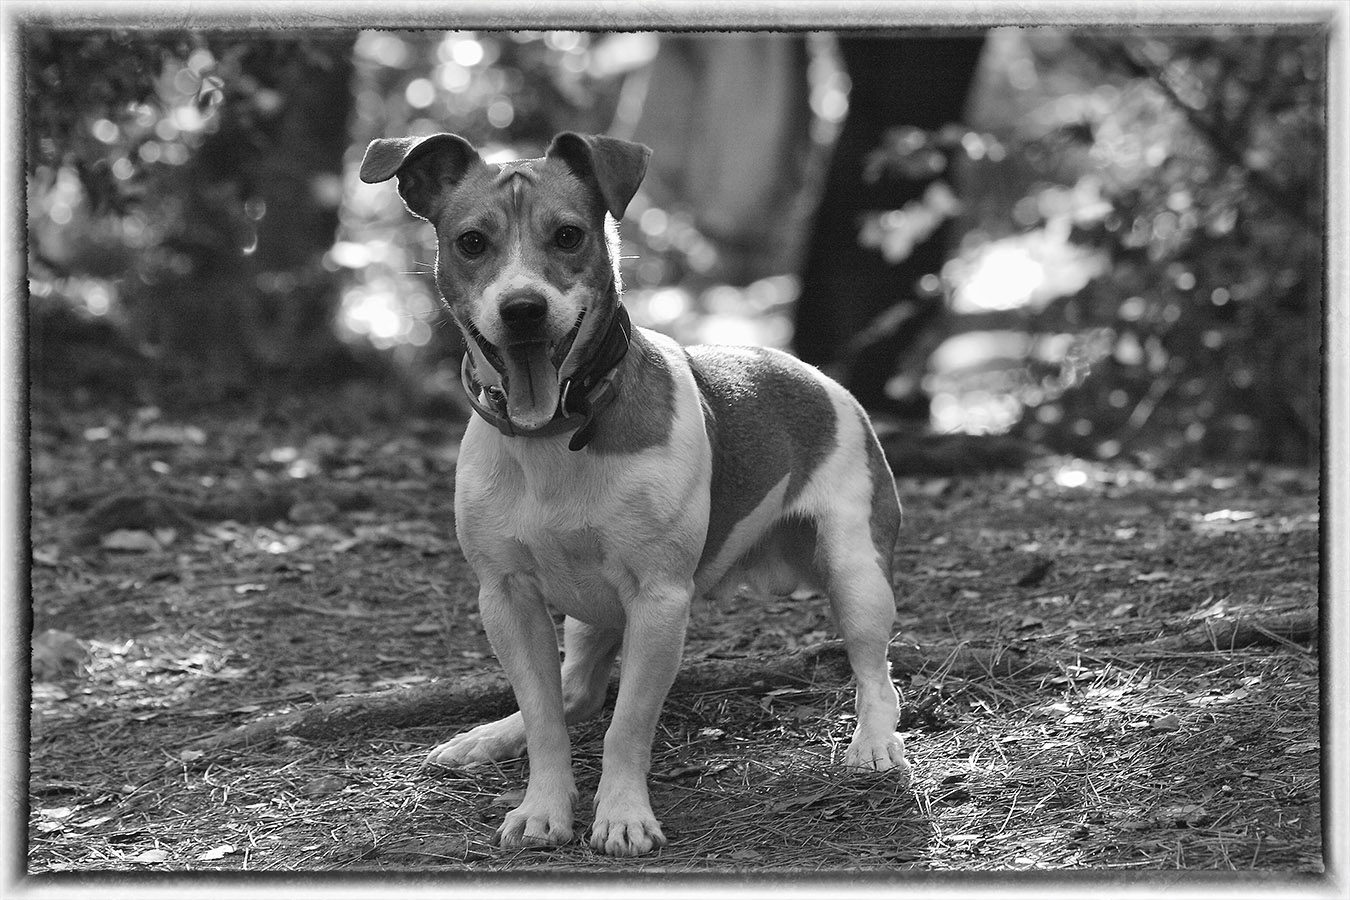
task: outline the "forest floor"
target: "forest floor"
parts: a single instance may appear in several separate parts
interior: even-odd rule
[[[848,675],[822,651],[833,634],[824,600],[696,604],[684,659],[714,677],[676,683],[654,745],[652,801],[671,844],[644,859],[609,859],[585,845],[606,717],[572,729],[581,796],[576,843],[554,850],[500,851],[490,839],[525,782],[523,761],[471,774],[420,770],[426,748],[478,719],[473,685],[498,685],[479,706],[500,714],[504,695],[475,609],[475,584],[454,540],[452,498],[460,426],[423,420],[373,425],[360,399],[179,419],[153,408],[82,407],[35,395],[31,434],[31,564],[33,656],[27,868],[34,883],[57,885],[97,872],[138,872],[152,884],[170,872],[341,873],[342,877],[511,874],[698,873],[779,877],[1090,870],[1115,877],[1206,870],[1284,881],[1322,872],[1318,608],[1321,553],[1317,472],[1247,467],[1164,472],[1043,457],[1012,473],[900,479],[907,520],[896,559],[901,602],[893,648],[914,785],[838,768],[852,724]],[[423,706],[394,724],[374,714],[333,729],[236,730],[353,703],[364,708],[462,682],[462,702]],[[786,676],[774,669],[785,658],[807,661]],[[719,666],[752,676],[715,683]]]

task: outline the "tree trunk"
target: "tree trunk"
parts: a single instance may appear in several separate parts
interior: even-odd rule
[[[347,118],[351,109],[352,37],[222,42],[216,49],[225,86],[218,131],[208,136],[193,157],[169,176],[182,205],[166,247],[188,263],[152,284],[137,312],[142,334],[158,348],[169,373],[207,390],[223,391],[255,383],[259,373],[286,374],[314,371],[333,358],[338,341],[332,327],[337,298],[337,278],[321,264],[336,235],[344,154],[349,144]]]
[[[899,209],[920,197],[937,178],[949,179],[948,167],[924,177],[891,177],[872,182],[865,175],[869,156],[881,147],[887,130],[905,125],[931,132],[963,119],[967,97],[985,41],[982,32],[972,37],[844,37],[838,42],[851,84],[848,112],[829,168],[807,253],[796,317],[795,350],[806,361],[833,371],[870,411],[891,411],[906,419],[928,420],[928,400],[917,386],[907,397],[887,396],[886,383],[899,368],[920,370],[933,346],[925,339],[944,318],[942,297],[916,287],[924,275],[938,273],[946,259],[952,229],[948,223],[914,247],[908,257],[895,264],[859,242],[860,223],[865,215]],[[849,348],[850,341],[887,311],[903,303],[911,307],[903,321],[863,347]]]

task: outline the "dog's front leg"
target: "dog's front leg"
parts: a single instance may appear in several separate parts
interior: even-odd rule
[[[559,845],[571,841],[576,790],[571,767],[570,744],[565,722],[556,633],[547,608],[537,591],[507,582],[483,587],[480,593],[480,612],[485,631],[512,685],[524,726],[529,762],[529,775],[525,796],[519,806],[508,812],[496,836],[501,846],[511,848],[538,844]]]
[[[671,582],[644,586],[628,613],[624,631],[620,683],[612,722],[604,740],[602,776],[595,797],[595,816],[590,843],[594,849],[612,855],[635,857],[667,843],[651,808],[647,783],[653,742],[660,711],[679,666],[693,591],[692,583]]]

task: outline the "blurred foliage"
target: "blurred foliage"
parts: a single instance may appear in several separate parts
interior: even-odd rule
[[[924,133],[900,123],[868,163],[872,180],[930,170],[936,159],[959,156],[967,189],[926,200],[922,216],[882,215],[861,223],[860,241],[885,255],[902,256],[929,219],[963,213],[970,232],[940,281],[966,327],[982,329],[996,359],[976,364],[941,349],[928,377],[936,417],[967,430],[1013,431],[1061,451],[1106,457],[1314,459],[1319,445],[1326,35],[1317,31],[1204,28],[1172,32],[1018,31],[1019,55],[999,60],[1001,123]],[[623,132],[640,112],[654,36],[571,32],[363,32],[346,36],[43,30],[24,31],[34,376],[80,380],[82,367],[122,384],[151,363],[192,385],[193,365],[214,361],[211,378],[248,385],[259,373],[334,366],[334,332],[350,347],[390,350],[454,391],[455,329],[443,328],[431,275],[435,244],[387,187],[362,185],[354,173],[367,141],[377,136],[456,131],[496,158],[537,155],[560,129]],[[682,210],[658,208],[640,194],[623,233],[628,302],[636,319],[685,339],[788,341],[791,274],[736,289],[714,283],[718,249]],[[813,97],[838,77],[815,40]],[[737,331],[750,316],[773,326]]]
[[[1080,36],[1074,44],[1108,70],[1128,76],[1117,105],[1102,116],[1085,116],[1081,124],[1092,140],[1086,149],[1101,187],[1100,218],[1084,217],[1072,236],[1076,242],[1104,250],[1110,262],[1107,276],[1062,305],[1062,313],[1081,328],[1105,327],[1115,334],[1112,354],[1062,400],[1065,414],[1059,426],[1039,423],[1047,439],[1109,456],[1124,450],[1159,445],[1174,452],[1188,446],[1201,458],[1255,458],[1286,462],[1311,462],[1319,452],[1325,165],[1325,36],[1317,33],[1259,35],[1244,31],[1219,38],[1182,32],[1170,37],[1114,39]],[[1091,433],[1076,423],[1090,413]]]
[[[984,417],[986,430],[1012,429],[1057,451],[1111,459],[1123,453],[1169,462],[1221,458],[1312,462],[1319,451],[1326,36],[1317,31],[1189,30],[1172,33],[1070,33],[1066,39],[1029,39],[1030,63],[1040,70],[1077,70],[1080,78],[999,137],[956,126],[930,134],[899,126],[871,160],[876,173],[922,169],[954,146],[963,149],[972,194],[985,187],[1003,193],[996,208],[980,210],[979,227],[943,273],[958,313],[975,314],[955,328],[1012,329],[985,341],[987,361],[970,371],[929,376],[937,412],[967,400],[995,410]]]
[[[355,47],[362,73],[357,93],[358,127],[379,136],[454,131],[482,148],[510,148],[525,155],[539,155],[559,130],[602,131],[611,125],[620,89],[611,66],[596,53],[598,36],[579,32],[418,32],[380,31],[361,33]]]
[[[252,39],[244,35],[51,30],[31,29],[24,34],[26,48],[32,370],[36,380],[129,388],[128,372],[177,383],[198,397],[254,388],[257,374],[322,373],[342,366],[333,332],[334,278],[320,265],[336,229],[342,159],[347,147],[351,38],[311,37]],[[101,336],[110,328],[119,338],[109,346]]]

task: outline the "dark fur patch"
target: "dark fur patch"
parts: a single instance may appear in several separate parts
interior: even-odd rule
[[[685,350],[703,401],[706,424],[713,452],[712,503],[708,532],[700,567],[715,558],[735,525],[751,512],[785,475],[788,479],[785,503],[797,497],[810,474],[823,462],[833,445],[837,428],[834,408],[824,386],[800,363],[785,354],[761,348],[738,348],[734,351],[702,345]]]
[[[667,361],[662,353],[634,330],[627,357],[623,363],[625,370],[616,400],[602,415],[594,438],[587,447],[602,455],[613,455],[637,452],[667,443],[674,420],[674,380]]]

